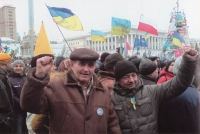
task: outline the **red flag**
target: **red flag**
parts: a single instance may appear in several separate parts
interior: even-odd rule
[[[176,58],[180,57],[182,55],[180,51],[180,49],[177,49],[174,53]]]
[[[147,32],[158,36],[158,31],[157,33],[156,25],[149,19],[142,15],[141,16],[138,28],[138,30]]]
[[[129,44],[128,43],[127,41],[126,44],[126,49],[128,54],[128,50],[131,50],[131,48]]]

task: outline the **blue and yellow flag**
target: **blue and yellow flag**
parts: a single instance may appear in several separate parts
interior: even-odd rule
[[[117,18],[112,17],[112,29],[111,34],[114,35],[120,35],[118,36],[126,35],[130,33],[131,25],[131,21],[129,20]]]
[[[7,54],[11,54],[11,50],[9,46],[6,51]]]
[[[16,55],[19,51],[19,47],[17,47],[14,51],[14,55]]]
[[[125,44],[123,51],[123,55],[122,55],[125,59],[127,56],[127,51],[126,46]]]
[[[170,47],[171,41],[169,40],[167,40],[163,46],[163,52],[167,51]]]
[[[91,40],[94,41],[101,41],[105,42],[106,40],[106,34],[101,31],[97,30],[91,30]]]
[[[184,43],[184,39],[179,35],[180,34],[175,31],[173,37],[172,44],[173,44],[179,47],[182,47],[182,43]]]
[[[143,37],[146,41],[149,37],[149,33],[147,31],[143,36]]]
[[[53,18],[54,22],[65,28],[69,30],[80,31],[84,30],[83,29],[83,27],[79,19],[78,18],[71,10],[64,8],[51,7],[47,6],[48,9],[50,13]]]

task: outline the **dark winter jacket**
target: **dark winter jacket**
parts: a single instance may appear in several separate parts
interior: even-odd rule
[[[194,133],[199,134],[200,132],[200,93],[196,88],[195,86],[191,85],[183,92],[183,93],[175,98],[163,103],[160,107],[159,111],[158,124],[158,132],[163,133]]]
[[[104,88],[94,73],[93,78],[93,84],[90,91],[89,96],[88,102],[85,101],[85,99],[82,88],[79,84],[72,70],[70,69],[65,77],[54,78],[51,82],[48,74],[43,80],[39,80],[32,75],[36,72],[35,68],[34,68],[29,71],[27,76],[27,80],[22,90],[21,98],[20,103],[23,109],[33,113],[44,114],[49,112],[50,118],[50,133],[87,134],[95,134],[93,133],[105,134],[110,133],[121,134],[118,118],[113,107],[108,89]]]
[[[0,67],[0,133],[5,133],[3,132],[11,133],[13,128],[14,120],[14,116],[13,105],[12,90],[10,84],[8,81],[8,74],[5,70]]]
[[[135,134],[139,133],[146,134],[150,134],[157,133],[158,126],[157,121],[158,111],[159,107],[163,102],[173,98],[185,91],[190,84],[192,80],[196,65],[196,61],[189,61],[185,59],[183,59],[178,73],[177,74],[172,80],[158,85],[145,85],[145,87],[141,78],[138,78],[138,83],[134,89],[132,90],[125,89],[121,88],[119,84],[117,83],[116,82],[113,90],[115,91],[111,93],[111,97],[114,104],[114,107],[119,119],[121,130],[123,134]],[[135,98],[135,103],[136,109],[134,109],[134,105],[131,102],[131,98]]]
[[[26,76],[24,75],[17,74],[13,72],[9,75],[8,79],[10,83],[12,88],[13,94],[14,103],[15,113],[23,113],[25,112],[21,109],[20,104],[20,96],[22,88],[26,80]]]
[[[141,75],[140,73],[140,77],[143,81],[143,84],[146,85],[155,85],[156,83],[154,79],[148,76],[144,75]]]

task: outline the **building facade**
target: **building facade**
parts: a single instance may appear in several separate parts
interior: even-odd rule
[[[114,53],[116,52],[116,48],[120,47],[124,47],[125,43],[128,42],[131,48],[128,53],[128,56],[137,55],[141,55],[145,53],[149,55],[159,56],[162,51],[164,43],[166,42],[166,32],[161,30],[158,30],[158,36],[150,35],[149,36],[148,40],[147,38],[148,46],[149,47],[140,47],[140,49],[138,52],[134,47],[134,42],[136,37],[140,37],[144,35],[146,33],[138,31],[137,30],[137,26],[133,27],[128,35],[121,36],[117,36],[111,35],[111,31],[104,31],[105,34],[106,32],[106,38],[107,36],[106,42],[95,41],[91,41],[91,34],[86,35],[67,39],[69,45],[72,50],[75,50],[72,48],[81,48],[86,47],[96,51],[101,55],[104,52]]]
[[[7,37],[15,40],[16,42],[17,40],[16,34],[17,36],[16,27],[16,18],[15,7],[7,6],[2,6],[4,7],[0,8],[0,37]]]

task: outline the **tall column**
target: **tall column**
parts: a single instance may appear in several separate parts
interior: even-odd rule
[[[155,37],[153,35],[153,49],[155,49]]]
[[[114,38],[115,42],[114,40],[115,48],[117,47],[117,40],[116,42],[117,38],[116,35]],[[113,41],[113,40],[112,39],[112,41]]]
[[[108,36],[107,41],[105,48],[106,52],[107,51],[106,46],[110,46],[111,45],[112,47],[112,44],[110,42],[111,37],[109,37]]]

